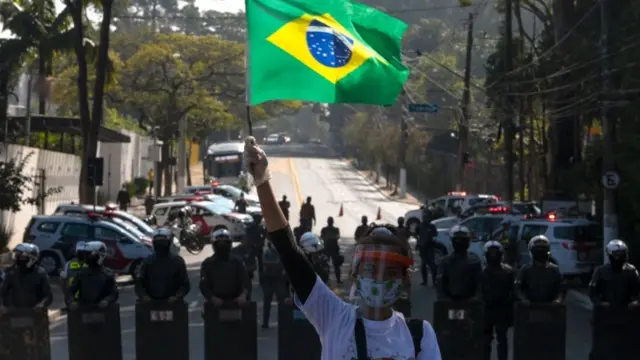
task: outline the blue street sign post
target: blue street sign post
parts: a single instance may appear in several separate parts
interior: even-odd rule
[[[438,111],[438,106],[434,104],[409,104],[409,112],[413,112],[432,113],[437,113]]]

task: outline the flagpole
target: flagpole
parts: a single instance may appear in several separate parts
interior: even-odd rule
[[[246,118],[248,129],[248,134],[252,136],[253,135],[252,126],[251,114],[250,95],[250,70],[249,72],[250,63],[249,56],[250,56],[249,52],[248,33],[247,36],[247,41],[245,45],[245,104]]]

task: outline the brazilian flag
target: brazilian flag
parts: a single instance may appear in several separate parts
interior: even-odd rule
[[[409,71],[401,62],[401,43],[407,24],[383,12],[363,4],[346,0],[246,0],[246,7],[248,30],[248,61],[249,105],[256,105],[272,100],[297,100],[327,103],[352,103],[382,105],[390,105],[394,103],[409,75]]]

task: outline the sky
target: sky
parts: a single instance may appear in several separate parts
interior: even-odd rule
[[[196,6],[198,6],[201,11],[208,10],[215,10],[221,12],[237,12],[240,10],[244,11],[244,0],[195,0]],[[10,33],[4,32],[0,32],[0,38],[10,37]],[[62,8],[62,0],[56,0],[57,8],[60,9]]]

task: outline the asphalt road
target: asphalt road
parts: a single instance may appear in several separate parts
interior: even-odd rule
[[[321,146],[292,144],[265,149],[270,158],[274,189],[278,196],[287,195],[291,202],[291,223],[297,226],[299,207],[304,198],[311,195],[319,223],[313,229],[318,232],[329,216],[333,216],[343,235],[342,244],[345,254],[349,255],[353,246],[353,233],[362,215],[367,215],[370,221],[375,221],[379,208],[383,222],[393,222],[411,208],[411,205],[388,200],[385,196],[369,185],[360,175],[341,160],[331,157],[331,151]],[[197,256],[183,254],[188,264],[193,288],[187,299],[190,309],[189,335],[190,339],[190,359],[195,360],[204,360],[204,328],[201,313],[202,298],[197,288],[200,262],[212,253],[208,248]],[[578,306],[570,305],[567,312],[567,360],[583,360],[587,358],[590,345],[590,328],[587,311]],[[131,286],[122,286],[120,296],[122,337],[124,360],[135,360],[135,320],[134,311],[135,297]],[[274,301],[269,330],[258,329],[259,360],[277,360],[277,309]],[[432,287],[412,286],[413,313],[415,317],[432,320],[432,305],[436,295]],[[59,360],[68,360],[66,321],[64,316],[51,324],[51,339],[52,359]],[[253,300],[257,300],[259,320],[262,312],[262,297],[258,285],[254,283]],[[415,272],[414,284],[420,284],[419,275]],[[341,204],[344,210],[344,216],[338,217]],[[349,260],[347,255],[346,268]]]

